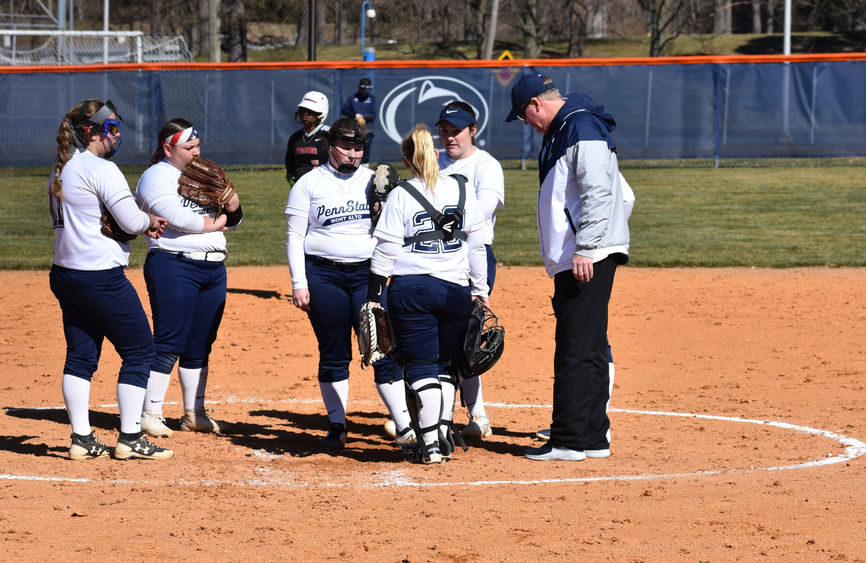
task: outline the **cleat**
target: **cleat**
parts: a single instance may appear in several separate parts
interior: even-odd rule
[[[331,422],[326,437],[321,440],[320,447],[323,450],[342,450],[347,439],[346,425],[341,423],[335,423]]]
[[[396,426],[395,422],[389,418],[384,424],[384,433],[388,438],[393,440],[397,438]]]
[[[109,454],[109,447],[98,439],[92,431],[89,435],[84,436],[73,433],[71,436],[71,444],[68,454],[69,459],[74,460],[78,460],[91,459],[108,456]]]
[[[114,451],[114,457],[119,460],[140,459],[167,459],[173,457],[173,451],[169,449],[160,447],[149,440],[144,434],[140,434],[138,438],[133,439],[125,438],[122,435],[118,437],[118,441]]]
[[[141,428],[144,433],[152,437],[168,437],[172,436],[173,432],[165,423],[165,420],[161,412],[145,410],[142,414],[141,421]]]
[[[559,448],[553,446],[549,443],[537,448],[528,448],[524,456],[532,460],[543,461],[581,461],[586,459],[587,455],[583,450],[577,450],[566,448]]]
[[[550,438],[550,430],[548,427],[547,429],[543,429],[536,432],[535,435],[538,438],[544,440],[549,440]]]
[[[470,422],[463,428],[462,433],[464,437],[482,439],[492,436],[492,430],[490,424],[489,417],[485,415],[473,415],[469,414]]]
[[[395,443],[399,446],[408,446],[415,445],[417,442],[415,431],[410,426],[396,433],[395,438]]]
[[[221,433],[224,429],[226,423],[220,423],[216,421],[209,416],[208,411],[203,410],[186,410],[181,420],[180,429],[184,431],[189,431],[205,433]]]

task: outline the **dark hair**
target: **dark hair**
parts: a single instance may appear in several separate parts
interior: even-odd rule
[[[163,125],[158,135],[157,149],[151,158],[151,164],[156,164],[165,157],[163,145],[168,138],[177,133],[193,126],[193,124],[182,118],[174,118]]]
[[[367,139],[367,131],[352,117],[341,117],[332,124],[328,132],[330,142],[332,146],[339,140],[356,144],[364,144]]]

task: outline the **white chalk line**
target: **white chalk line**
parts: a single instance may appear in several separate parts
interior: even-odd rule
[[[359,488],[410,487],[420,488],[519,485],[530,485],[624,481],[643,481],[737,474],[745,474],[757,471],[777,471],[810,468],[850,461],[866,454],[866,443],[857,439],[827,430],[777,421],[704,414],[610,408],[610,412],[654,416],[665,416],[762,425],[823,437],[840,443],[846,446],[845,452],[839,455],[828,453],[825,457],[800,463],[767,467],[751,467],[747,469],[724,469],[677,473],[620,475],[522,480],[489,480],[434,482],[414,480],[405,469],[376,473],[376,479],[365,483],[317,483],[295,482],[282,477],[272,475],[273,471],[266,467],[259,467],[255,470],[262,475],[258,478],[230,481],[177,479],[172,484],[190,486],[219,486],[303,488],[318,486],[329,488],[355,487]],[[147,485],[161,485],[167,482],[94,479],[48,476],[0,474],[0,480],[15,480],[86,483],[101,483]],[[223,401],[207,401],[212,404],[229,403],[266,403],[317,404],[319,399],[282,399],[274,400],[229,398]],[[548,404],[485,403],[489,408],[553,408]],[[258,450],[252,450],[251,455],[268,461],[279,456]],[[33,408],[6,408],[7,411],[13,411],[64,409],[66,407],[37,407]],[[97,405],[102,408],[116,407],[116,404]],[[374,401],[353,401],[353,403],[377,403]]]

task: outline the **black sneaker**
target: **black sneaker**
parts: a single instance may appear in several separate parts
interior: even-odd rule
[[[136,459],[167,459],[173,457],[173,451],[169,449],[160,447],[153,443],[143,434],[135,438],[124,437],[121,433],[118,438],[117,446],[115,447],[114,454],[115,459],[121,460]]]
[[[71,436],[71,444],[68,454],[69,459],[74,460],[80,460],[97,458],[109,455],[109,447],[98,439],[92,431],[89,435],[84,436],[73,433]]]
[[[325,438],[323,438],[320,444],[320,448],[324,450],[338,450],[343,448],[347,438],[346,427],[344,423],[330,423],[328,432]]]

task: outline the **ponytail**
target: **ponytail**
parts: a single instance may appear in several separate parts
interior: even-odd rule
[[[75,130],[71,120],[91,117],[105,104],[99,99],[89,99],[81,102],[68,111],[58,129],[57,137],[56,160],[54,168],[54,175],[51,182],[50,193],[58,199],[62,201],[62,186],[60,180],[60,176],[65,165],[71,157],[75,148],[86,148],[87,144],[85,140],[86,129]]]
[[[403,155],[409,162],[413,175],[422,179],[429,190],[433,193],[439,177],[439,168],[436,149],[431,133],[425,124],[418,124],[412,132],[404,137],[401,146]]]

